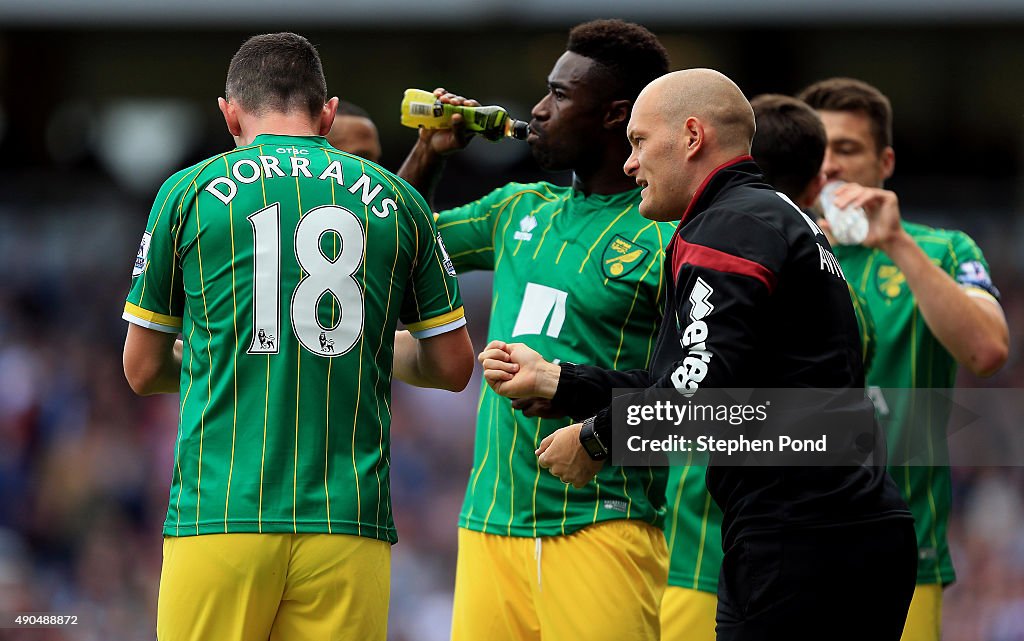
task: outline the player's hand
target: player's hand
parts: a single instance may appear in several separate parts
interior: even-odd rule
[[[583,424],[577,423],[555,431],[544,439],[536,451],[540,466],[547,469],[564,483],[570,483],[577,489],[584,487],[592,480],[604,465],[604,461],[594,461],[587,454],[578,438]]]
[[[419,140],[433,152],[439,155],[445,156],[465,148],[469,143],[474,134],[466,130],[464,121],[461,115],[455,114],[452,119],[452,129],[419,129]],[[481,106],[478,101],[454,94],[442,88],[437,88],[432,92],[439,101],[446,104],[470,106]]]
[[[838,208],[861,207],[865,212],[869,224],[867,236],[862,244],[868,247],[881,249],[883,252],[887,252],[892,243],[906,233],[903,229],[897,195],[889,190],[867,187],[853,183],[848,183],[841,186],[836,190],[834,202]]]
[[[513,399],[511,404],[513,409],[522,411],[525,417],[534,417],[547,419],[562,418],[566,416],[563,412],[559,412],[552,407],[551,400],[537,397]]]
[[[561,367],[549,363],[536,351],[521,343],[505,343],[501,341],[491,341],[479,355],[478,359],[483,367],[484,378],[494,391],[500,395],[510,398],[519,398],[534,397],[549,398],[553,397]]]

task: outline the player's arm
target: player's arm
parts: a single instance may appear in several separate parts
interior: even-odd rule
[[[406,330],[396,332],[395,339],[394,368],[394,377],[405,383],[421,387],[438,388],[457,392],[463,390],[469,382],[473,369],[473,347],[466,327],[462,326],[451,331],[421,339],[414,338],[410,332]]]
[[[865,245],[878,248],[886,254],[902,272],[928,326],[937,339],[959,363],[978,376],[991,376],[1004,365],[1008,357],[1008,328],[1003,310],[995,297],[970,287],[964,287],[940,267],[934,264],[901,225],[897,194],[887,190],[867,188],[857,185],[847,185],[836,195],[836,204],[843,207],[851,205],[863,207],[868,214],[870,225]]]
[[[126,379],[134,392],[140,395],[147,395],[163,393],[177,393],[179,388],[183,343],[175,334],[156,330],[129,323],[123,354],[123,366]]]
[[[652,384],[647,370],[616,371],[588,365],[554,364],[546,360],[537,352],[523,343],[507,343],[493,340],[477,357],[483,366],[485,381],[500,395],[515,399],[550,399],[552,411],[575,418],[586,418],[610,404],[614,389],[643,388]]]
[[[176,263],[175,238],[177,206],[183,196],[184,185],[189,185],[196,170],[191,168],[177,173],[166,181],[157,194],[138,253],[132,275],[132,283],[126,301],[122,317],[129,323],[123,353],[123,367],[126,378],[133,391],[141,395],[178,392],[182,359],[183,342],[177,339],[181,330],[184,305],[184,295],[181,272]]]
[[[938,340],[958,362],[976,375],[986,377],[995,374],[1006,362],[1008,355],[1008,327],[1002,308],[996,299],[990,296],[974,296],[940,268],[934,264],[909,235],[904,234],[887,245],[883,250],[903,273],[908,286],[914,295],[926,323]]]
[[[743,224],[737,224],[724,212],[714,219],[708,233],[712,237],[735,240],[735,247],[757,248],[756,255],[739,251],[733,254],[706,247],[690,261],[693,273],[686,283],[679,284],[689,290],[689,295],[680,301],[667,301],[667,316],[684,319],[699,319],[678,330],[678,339],[684,350],[684,356],[658,375],[647,389],[620,397],[624,405],[650,406],[659,399],[663,389],[674,389],[688,396],[700,391],[714,395],[716,388],[734,387],[749,379],[750,357],[757,343],[757,312],[769,297],[788,249],[786,243],[778,233],[746,218]],[[580,442],[582,425],[577,423],[556,431],[543,440],[538,448],[539,464],[564,481],[581,488],[599,471],[603,461],[592,461]],[[613,441],[612,407],[605,407],[596,413],[590,428],[610,458]],[[573,395],[576,391],[567,388],[578,386],[582,382],[567,377],[559,382],[557,394]],[[700,256],[709,252],[716,254],[715,267],[700,267]]]
[[[460,391],[467,385],[473,369],[473,349],[466,327],[466,321],[455,270],[434,223],[434,218],[420,194],[403,182],[399,186],[410,220],[416,229],[418,254],[410,275],[400,313],[407,330],[395,332],[394,377],[414,385]]]
[[[713,395],[716,388],[734,386],[737,380],[743,380],[745,365],[754,346],[755,309],[770,293],[761,282],[747,276],[702,270],[701,276],[714,290],[714,313],[705,318],[707,331],[695,332],[688,328],[683,330],[680,339],[687,353],[641,391],[620,396],[623,405],[650,406],[662,397],[663,390],[673,388],[689,396],[701,389]],[[582,423],[577,423],[553,432],[541,442],[537,451],[539,464],[563,481],[579,488],[585,486],[600,470],[605,460],[592,460],[581,443]],[[611,406],[606,406],[593,416],[592,433],[603,446],[610,459],[614,439]],[[561,397],[574,397],[585,393],[592,384],[593,368],[587,368],[583,376],[560,377],[555,394]],[[678,313],[678,318],[688,318],[691,303],[687,302]],[[709,400],[708,396],[700,395],[701,400]]]
[[[586,365],[552,364],[524,344],[492,341],[478,357],[484,368],[485,381],[499,394],[511,398],[536,396],[551,399],[571,416],[592,416],[610,405],[614,389],[637,388],[675,388],[684,393],[691,393],[699,387],[714,388],[745,379],[747,356],[754,348],[757,309],[769,295],[774,283],[774,270],[762,266],[763,277],[705,268],[696,270],[703,290],[700,296],[692,297],[715,311],[706,320],[681,329],[678,339],[689,353],[655,379],[645,370],[616,371]],[[772,240],[770,264],[780,263],[786,249],[784,241],[775,231],[764,232],[760,229],[749,232]],[[686,300],[679,311],[670,311],[679,318],[689,318],[694,300]],[[697,287],[698,278],[694,277],[691,287]]]
[[[397,174],[423,194],[429,204],[433,209],[433,194],[443,172],[446,156],[465,148],[473,135],[466,132],[461,115],[455,114],[452,119],[453,129],[441,130],[431,130],[420,128],[418,140],[401,166]],[[477,101],[453,94],[442,88],[434,89],[434,95],[443,102],[456,105],[479,106]]]

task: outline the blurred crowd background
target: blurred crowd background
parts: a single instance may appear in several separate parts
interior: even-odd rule
[[[990,263],[1011,328],[1011,360],[999,375],[985,381],[962,375],[961,386],[1024,388],[1024,179],[1024,0],[976,0],[867,2],[640,0],[625,8],[605,1],[518,2],[445,0],[428,7],[406,0],[277,3],[226,0],[207,6],[188,0],[165,12],[157,2],[0,0],[0,611],[78,614],[80,625],[66,630],[0,630],[0,640],[152,640],[161,550],[160,527],[166,510],[178,396],[135,398],[122,376],[121,353],[126,326],[120,317],[138,244],[156,188],[169,173],[232,146],[216,106],[230,56],[249,34],[290,29],[308,36],[321,50],[330,91],[367,109],[381,129],[384,167],[398,169],[416,133],[397,124],[403,89],[444,86],[527,119],[571,25],[595,17],[620,17],[642,22],[662,38],[676,67],[709,66],[728,74],[747,93],[793,93],[824,76],[849,75],[870,81],[891,97],[895,112],[896,175],[891,181],[907,219],[966,230],[978,241]],[[394,512],[401,542],[394,547],[390,638],[396,641],[447,640],[454,574],[456,521],[470,465],[479,372],[468,390],[458,396],[395,385],[392,447]],[[945,593],[945,639],[960,641],[1024,641],[1024,469],[1009,467],[956,469],[951,543],[960,580]],[[440,208],[468,201],[511,179],[569,181],[570,175],[541,175],[523,143],[477,141],[451,161],[435,202]],[[488,274],[460,275],[474,344],[484,345],[490,299]]]

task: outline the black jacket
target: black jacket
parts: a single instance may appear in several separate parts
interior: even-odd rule
[[[563,364],[554,406],[579,419],[596,414],[595,431],[606,445],[612,441],[609,407],[614,388],[674,388],[686,394],[719,388],[864,388],[864,375],[858,329],[846,281],[823,233],[798,207],[763,181],[759,167],[746,155],[716,169],[697,190],[666,252],[666,311],[648,370],[617,372],[584,365]],[[909,513],[882,465],[844,465],[824,467],[752,467],[718,466],[712,457],[707,476],[708,489],[724,513],[722,538],[726,548],[742,534],[794,528],[838,525],[892,517],[909,518]],[[848,394],[839,411],[865,412],[872,425],[871,406],[860,393],[851,401]],[[644,403],[642,393],[629,403]],[[875,446],[883,440],[874,433]]]

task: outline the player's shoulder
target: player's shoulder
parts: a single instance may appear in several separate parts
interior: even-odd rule
[[[215,154],[177,172],[168,179],[164,184],[183,184],[187,186],[193,183],[202,181],[211,174],[224,175],[229,169],[232,163],[240,157],[244,157],[248,151],[255,155],[259,155],[258,144],[238,147]]]
[[[910,222],[905,220],[901,223],[906,232],[916,239],[923,238],[932,238],[955,241],[964,239],[973,241],[967,232],[957,229],[940,227],[936,227],[920,223]]]
[[[653,223],[643,230],[643,234],[649,237],[656,238],[663,249],[667,248],[678,228],[678,221],[672,221],[664,222],[660,221],[650,221]]]
[[[528,203],[536,203],[531,210],[541,207],[546,203],[556,203],[564,199],[570,188],[554,185],[550,183],[540,181],[531,183],[525,183],[511,182],[496,188],[477,199],[454,209],[459,210],[470,209],[483,212],[488,211],[492,213],[510,211],[509,204],[514,203],[517,209],[523,207],[529,207]],[[540,213],[539,209],[533,213]]]
[[[205,159],[192,165],[182,169],[171,175],[164,183],[165,186],[187,186],[196,181],[203,172],[209,169],[212,164],[217,160],[223,158],[226,154],[219,154]]]
[[[611,231],[621,235],[625,234],[636,238],[647,243],[659,245],[663,249],[669,244],[679,225],[679,221],[657,221],[644,217],[639,210],[640,198],[638,190],[623,193],[614,201],[609,203],[609,210],[607,215],[616,219],[615,224]]]
[[[552,202],[562,199],[571,189],[571,187],[555,185],[545,181],[527,183],[511,182],[497,188],[487,195],[492,199],[505,199],[514,197],[529,198]]]
[[[365,172],[388,175],[386,176],[396,178],[398,176],[377,163],[358,155],[343,151],[329,145],[325,145],[319,148],[332,160],[337,160],[341,162],[345,165],[353,165],[358,167]]]
[[[733,185],[719,193],[707,206],[705,211],[715,214],[719,222],[734,221],[741,219],[768,221],[792,222],[799,219],[797,215],[801,210],[793,201],[773,187],[764,183],[749,183]]]
[[[777,220],[784,223],[791,223],[804,224],[802,208],[793,201],[790,197],[773,187],[765,183],[752,183],[741,187],[735,190],[735,199],[733,208],[744,214],[760,218],[764,220]]]
[[[357,155],[342,151],[328,145],[321,147],[331,161],[335,161],[341,163],[344,180],[352,192],[356,191],[352,185],[366,183],[372,191],[378,184],[385,192],[394,196],[400,208],[426,212],[429,208],[419,191],[404,179],[377,163]],[[415,201],[417,205],[413,205],[411,201]]]
[[[779,239],[791,236],[791,232],[815,231],[802,209],[786,196],[768,185],[757,183],[738,186],[710,205],[703,216],[706,228],[720,230],[728,230],[730,234],[758,236],[770,228],[775,231]]]
[[[197,184],[203,182],[203,174],[217,160],[221,158],[226,154],[218,154],[177,171],[165,180],[158,191],[157,200],[164,203],[176,202],[182,199],[185,193],[195,188]]]
[[[404,192],[409,195],[414,195],[422,199],[422,194],[408,182],[393,172],[374,162],[361,157],[343,152],[337,151],[336,154],[346,156],[350,162],[357,163],[362,174],[371,176],[379,181],[395,192]]]
[[[980,249],[974,239],[967,233],[961,230],[949,228],[933,227],[925,224],[902,221],[903,228],[914,240],[921,247],[928,253],[938,252],[951,253],[955,259],[964,259],[960,254],[980,254]]]
[[[314,148],[323,151],[328,161],[337,161],[346,169],[346,173],[352,170],[356,170],[362,173],[371,174],[386,178],[392,182],[400,182],[404,183],[398,176],[377,163],[358,155],[340,150],[328,144],[325,144]]]

